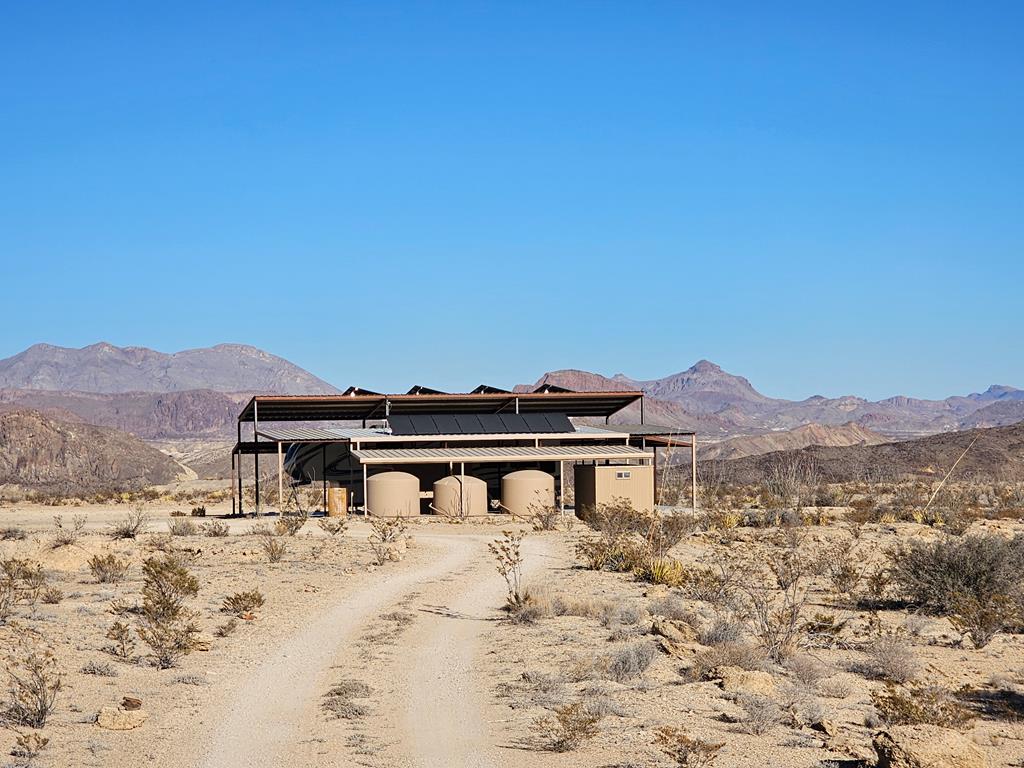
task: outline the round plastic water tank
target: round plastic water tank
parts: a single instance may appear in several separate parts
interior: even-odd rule
[[[554,477],[550,474],[537,470],[526,469],[509,473],[501,479],[501,505],[506,511],[516,515],[530,516],[540,507],[550,507],[555,505]]]
[[[420,511],[419,490],[419,479],[412,474],[398,471],[389,471],[370,476],[367,480],[367,497],[366,504],[369,513],[376,516],[391,517],[419,515]]]
[[[471,476],[461,475],[453,475],[442,478],[433,484],[433,500],[432,505],[436,513],[448,516],[461,517],[472,515],[485,515],[487,511],[487,486],[485,481]]]

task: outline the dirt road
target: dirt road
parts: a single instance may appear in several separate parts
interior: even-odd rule
[[[269,658],[246,673],[219,704],[224,716],[200,744],[188,764],[211,768],[256,768],[285,765],[322,766],[376,765],[481,767],[522,764],[522,755],[506,755],[498,745],[503,737],[492,732],[491,696],[475,669],[478,663],[480,634],[497,619],[506,589],[485,546],[494,536],[431,533],[416,535],[417,547],[430,547],[432,556],[415,565],[389,564],[378,571],[373,588],[346,595],[314,621],[288,638]],[[339,670],[360,672],[374,692],[368,703],[372,714],[358,723],[360,751],[346,746],[344,724],[326,719],[319,705]],[[382,623],[379,617],[398,606],[410,617],[410,627],[391,645],[362,656],[355,651],[357,641]],[[544,540],[528,540],[524,551],[530,568],[540,564],[547,550]]]

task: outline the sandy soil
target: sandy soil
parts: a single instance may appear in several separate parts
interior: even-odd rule
[[[526,580],[552,594],[617,606],[610,616],[548,615],[531,623],[511,624],[501,609],[506,588],[487,549],[508,519],[459,526],[428,519],[410,526],[411,540],[400,561],[373,566],[365,521],[353,520],[345,536],[332,540],[311,520],[297,536],[285,538],[289,552],[281,563],[268,563],[255,537],[245,535],[253,520],[230,520],[230,537],[174,536],[174,545],[189,549],[202,588],[194,603],[209,650],[188,655],[176,669],[158,670],[148,662],[141,642],[128,664],[105,652],[112,600],[138,600],[142,561],[163,538],[171,507],[152,506],[149,530],[135,541],[112,541],[103,531],[128,511],[122,506],[49,509],[41,507],[0,508],[0,527],[20,527],[28,539],[0,541],[0,556],[38,559],[65,596],[58,604],[18,605],[13,622],[0,629],[4,649],[34,634],[54,651],[64,673],[64,686],[44,733],[52,740],[32,765],[212,767],[300,765],[321,768],[332,766],[668,766],[654,745],[654,729],[674,724],[705,740],[725,743],[715,766],[813,766],[866,753],[871,740],[869,692],[879,684],[854,672],[863,653],[855,647],[814,649],[811,653],[829,672],[811,694],[843,736],[831,741],[808,729],[781,724],[758,736],[744,731],[740,706],[713,681],[691,682],[679,658],[660,651],[640,676],[619,682],[581,671],[591,662],[634,643],[655,643],[650,631],[654,602],[670,592],[625,575],[581,570],[572,550],[582,531],[530,533],[524,542]],[[945,619],[920,619],[909,627],[914,652],[928,675],[952,688],[967,684],[985,689],[995,677],[1019,687],[1024,651],[1020,636],[1001,635],[980,652],[963,645]],[[597,704],[604,713],[597,736],[572,753],[550,753],[532,727],[536,719],[573,700]],[[1024,728],[1011,719],[981,718],[969,734],[996,766],[1015,766],[1024,752]],[[212,632],[229,617],[219,610],[224,596],[255,587],[267,597],[257,617],[223,639]],[[107,731],[94,722],[100,707],[117,705],[125,695],[139,698],[150,718],[135,730]],[[92,553],[114,552],[133,563],[126,582],[97,585],[86,564]],[[864,527],[864,557],[874,558],[903,535],[932,535],[927,528],[903,525]],[[73,546],[53,549],[51,514],[88,516],[87,533]],[[707,562],[724,544],[713,535],[699,532],[673,552],[684,562]],[[838,611],[820,581],[814,585],[811,610]],[[806,529],[810,539],[823,544],[843,531],[835,526]],[[747,529],[730,535],[727,547],[754,545],[758,534]],[[892,629],[908,624],[908,615],[882,611],[879,619]],[[781,697],[795,684],[789,672],[771,671]],[[687,599],[687,608],[709,621],[713,607]],[[854,610],[838,610],[855,627],[868,619]],[[88,664],[105,665],[115,677],[84,673]],[[340,689],[355,693],[331,710]],[[988,526],[1009,530],[1020,524],[1001,521]],[[7,730],[7,748],[13,746],[15,730]]]

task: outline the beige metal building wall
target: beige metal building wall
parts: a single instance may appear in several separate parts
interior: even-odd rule
[[[655,506],[654,501],[654,469],[652,465],[575,465],[573,468],[575,476],[575,507],[577,511],[600,504],[609,503],[618,498],[627,499],[636,510],[653,510]]]

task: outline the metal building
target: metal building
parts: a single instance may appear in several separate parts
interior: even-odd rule
[[[242,456],[252,456],[256,513],[262,512],[267,489],[260,492],[260,458],[276,459],[278,508],[295,488],[319,486],[326,510],[329,488],[344,488],[349,510],[372,514],[431,513],[435,484],[453,476],[474,478],[484,483],[491,510],[502,511],[503,478],[523,469],[549,474],[555,481],[555,504],[564,509],[564,480],[573,468],[592,467],[578,472],[585,503],[609,502],[608,493],[628,486],[630,500],[642,506],[656,506],[659,452],[689,449],[691,488],[696,486],[696,434],[644,423],[643,392],[574,392],[548,385],[531,392],[511,392],[484,385],[467,394],[450,394],[418,385],[405,394],[385,395],[352,387],[340,396],[253,396],[238,416],[238,441],[232,451],[233,512],[243,514]],[[612,424],[611,419],[623,409],[639,404],[640,425]],[[386,473],[403,473],[380,478],[380,489],[370,492],[370,479]],[[625,472],[630,483],[604,481]],[[517,488],[522,482],[509,482],[505,488]]]

